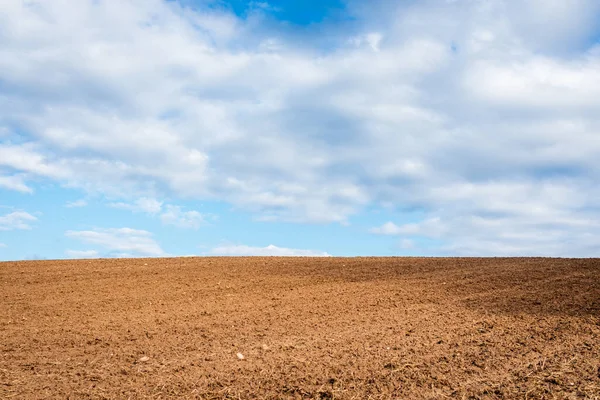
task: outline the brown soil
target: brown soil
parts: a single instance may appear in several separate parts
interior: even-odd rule
[[[0,398],[65,398],[80,399],[193,398],[440,399],[600,399],[600,259],[488,258],[180,258],[166,259],[0,262]]]

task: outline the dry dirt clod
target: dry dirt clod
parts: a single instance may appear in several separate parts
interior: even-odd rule
[[[237,354],[237,358],[240,360],[244,360],[245,358],[243,354],[238,352]]]
[[[147,356],[144,356],[140,358],[139,361],[142,362],[146,362],[150,360],[151,359]]]
[[[265,344],[264,344],[260,347],[262,347],[262,349],[266,351],[269,350],[269,346]]]

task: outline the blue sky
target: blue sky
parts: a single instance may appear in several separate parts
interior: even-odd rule
[[[567,4],[563,0],[287,1],[241,1],[83,0],[15,1],[0,4],[0,260],[63,258],[210,255],[307,255],[596,256],[600,247],[600,48],[600,2],[580,0]]]

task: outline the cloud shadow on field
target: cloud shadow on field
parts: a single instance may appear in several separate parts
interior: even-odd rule
[[[356,257],[317,260],[313,259],[293,263],[293,268],[274,267],[270,272],[277,274],[292,275],[305,278],[312,282],[343,282],[370,283],[385,296],[388,291],[400,290],[408,300],[412,298],[438,305],[446,304],[463,306],[469,309],[484,313],[511,315],[523,314],[545,316],[576,316],[583,317],[600,315],[600,259],[570,259],[525,257],[503,258],[457,258],[391,257]]]
[[[517,258],[499,259],[496,265],[492,263],[479,269],[463,270],[452,281],[448,281],[449,290],[455,295],[457,300],[467,308],[485,313],[499,314],[516,316],[521,314],[544,316],[567,316],[580,317],[600,315],[600,260],[596,259]]]
[[[467,308],[487,313],[514,315],[524,314],[544,316],[570,316],[575,317],[600,316],[600,262],[596,260],[573,260],[571,269],[560,264],[556,267],[540,270],[534,267],[530,270],[515,271],[511,274],[503,273],[496,277],[491,277],[482,283],[481,288],[475,293],[469,294],[461,301]]]

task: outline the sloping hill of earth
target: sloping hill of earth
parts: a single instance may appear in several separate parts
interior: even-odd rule
[[[600,399],[600,259],[508,258],[213,258],[197,258],[8,262],[0,263],[0,398],[36,399],[53,398],[92,399],[162,398],[241,399],[311,398],[316,399]]]

